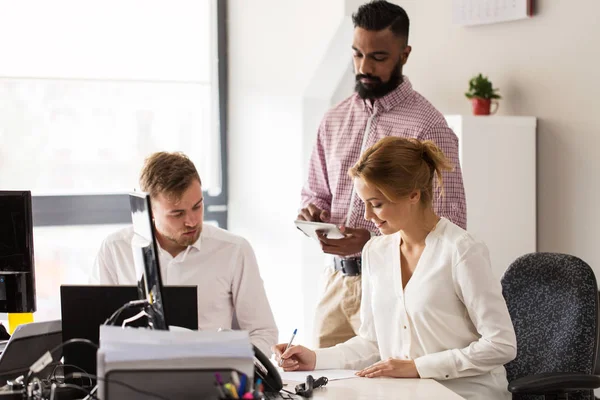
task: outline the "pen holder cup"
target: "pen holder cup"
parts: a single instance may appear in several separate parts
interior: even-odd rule
[[[214,371],[214,391],[212,396],[210,396],[211,400],[218,399],[260,399],[263,398],[257,395],[260,393],[253,390],[254,384],[252,379],[248,379],[246,375],[234,369],[222,369],[218,371]],[[244,394],[240,394],[241,391]]]

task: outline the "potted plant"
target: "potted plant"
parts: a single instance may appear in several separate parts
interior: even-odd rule
[[[465,93],[466,97],[471,100],[473,112],[474,115],[489,115],[495,113],[498,108],[498,102],[494,100],[495,108],[491,113],[491,108],[492,100],[501,99],[501,96],[497,93],[498,89],[494,89],[491,82],[487,77],[482,76],[482,74],[478,74],[469,81],[469,91]]]

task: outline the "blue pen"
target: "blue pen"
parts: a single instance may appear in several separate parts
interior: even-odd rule
[[[286,348],[282,354],[290,348],[297,332],[297,329],[295,329],[291,338]],[[282,366],[283,362],[283,359],[280,359],[279,366]]]
[[[244,395],[246,392],[246,381],[247,379],[245,374],[242,374],[240,378],[239,388],[238,389],[238,393],[240,396],[240,397]]]

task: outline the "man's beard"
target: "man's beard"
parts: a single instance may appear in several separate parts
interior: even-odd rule
[[[201,231],[201,227],[199,225],[199,227],[195,229],[197,230],[193,237],[188,236],[181,234],[177,237],[171,236],[173,235],[165,234],[163,232],[163,236],[168,240],[180,246],[185,247],[192,245],[197,241],[200,235]]]
[[[357,74],[356,77],[355,90],[362,99],[375,99],[383,97],[397,88],[402,82],[402,68],[400,62],[399,62],[394,69],[388,81],[383,83],[380,78],[372,75]],[[365,87],[359,80],[364,78],[368,78],[376,82],[369,87]]]

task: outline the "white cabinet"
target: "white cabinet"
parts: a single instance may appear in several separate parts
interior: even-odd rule
[[[486,243],[489,249],[494,272],[499,278],[509,265],[519,256],[536,251],[536,117],[474,116],[453,116],[446,116],[447,122],[459,138],[459,154],[465,188],[467,205],[467,230]]]

